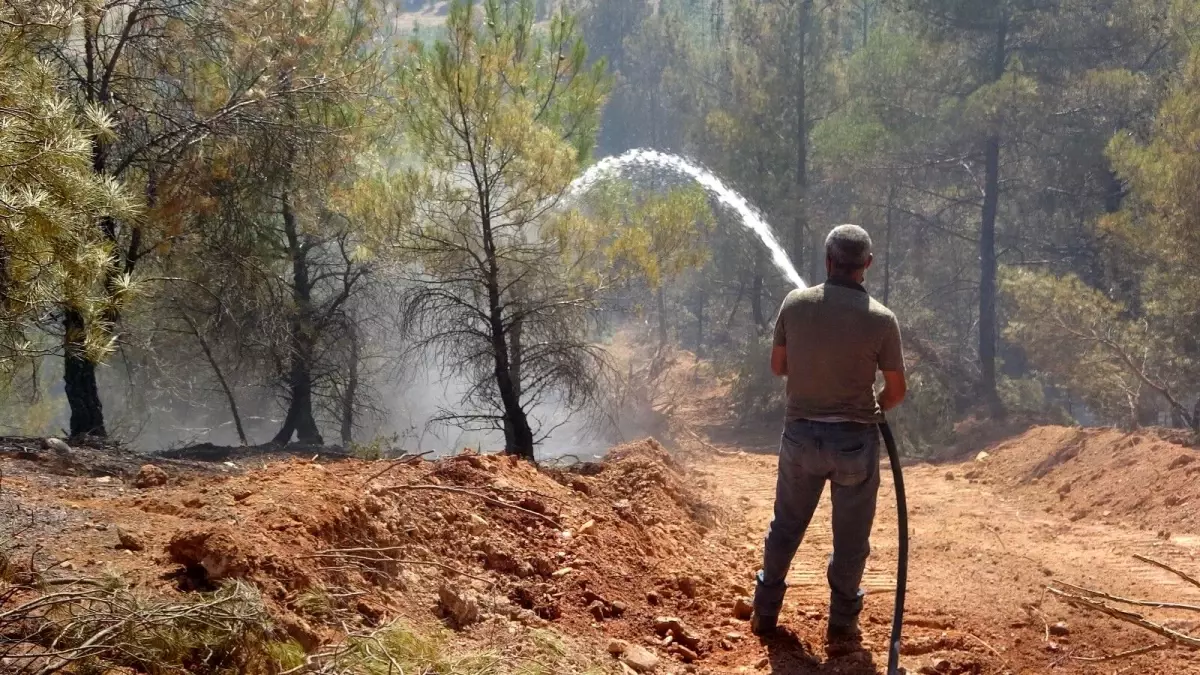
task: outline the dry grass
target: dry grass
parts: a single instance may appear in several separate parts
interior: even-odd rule
[[[419,631],[397,623],[369,634],[354,636],[326,652],[307,656],[304,664],[285,674],[316,673],[323,675],[394,675],[400,673],[416,675],[551,675],[568,672],[584,675],[601,675],[610,671],[603,666],[577,658],[556,634],[545,631],[531,631],[484,650],[464,650],[451,632],[440,629]]]
[[[27,675],[47,675],[58,672],[99,675],[120,667],[151,675],[300,675],[305,673],[327,675],[549,675],[566,672],[599,675],[609,671],[572,651],[556,633],[540,630],[502,631],[482,649],[465,649],[455,633],[439,627],[419,630],[397,622],[368,633],[352,635],[323,651],[309,654],[280,631],[276,630],[255,586],[243,583],[230,584],[214,592],[170,600],[150,596],[129,587],[119,578],[69,578],[41,576],[0,554],[0,672]],[[330,598],[314,591],[300,599],[310,609],[326,606]]]
[[[126,587],[118,578],[101,579],[49,579],[36,584],[5,584],[0,591],[0,658],[5,672],[48,674],[68,669],[72,672],[102,672],[118,665],[154,675],[185,673],[205,675],[275,673],[288,661],[299,662],[299,648],[275,631],[256,589],[244,584],[232,584],[213,593],[197,595],[178,602],[151,597]]]

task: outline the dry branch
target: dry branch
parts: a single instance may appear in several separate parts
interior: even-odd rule
[[[78,586],[35,597],[0,611],[0,654],[14,671],[50,675],[64,670],[73,671],[80,664],[99,659],[98,664],[110,666],[155,663],[173,670],[202,650],[217,661],[233,666],[251,650],[269,640],[265,627],[270,623],[256,590],[237,583],[195,602],[173,602],[146,598],[118,583],[95,579],[63,581]],[[33,586],[16,587],[35,594],[41,589]]]
[[[1134,554],[1134,558],[1165,570],[1179,577],[1193,586],[1200,588],[1200,581],[1177,569],[1163,562],[1144,556],[1138,554]]]
[[[414,463],[433,453],[433,451],[426,451],[421,453],[411,454],[406,452],[400,457],[389,460],[385,460],[389,463],[385,468],[367,478],[363,483],[364,486],[394,469],[398,466],[410,464]]]
[[[545,515],[508,502],[500,501],[467,489],[445,486],[422,484],[408,485],[390,486],[381,488],[385,491],[426,490],[441,491],[471,496],[481,500],[491,505],[515,510],[542,520],[557,529],[562,529],[562,525],[553,519]]]
[[[704,447],[717,454],[727,456],[735,456],[739,454],[739,452],[720,449],[703,440],[700,436],[690,429],[684,427],[684,431],[690,435]]]
[[[1126,658],[1154,652],[1169,648],[1173,646],[1170,642],[1149,645],[1142,647],[1113,654],[1095,657],[1070,656],[1071,659],[1086,662],[1104,662]]]
[[[1068,604],[1080,608],[1100,612],[1118,620],[1133,624],[1164,637],[1179,645],[1195,648],[1200,648],[1200,639],[1171,629],[1151,621],[1139,614],[1116,608],[1098,600],[1075,594],[1049,586],[1048,591]]]
[[[1104,599],[1124,604],[1162,609],[1173,609],[1200,612],[1200,606],[1180,603],[1129,599],[1065,582],[1057,582],[1066,589],[1087,595]]]

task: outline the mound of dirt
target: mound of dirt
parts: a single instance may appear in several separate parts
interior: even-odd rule
[[[701,498],[699,483],[656,441],[646,440],[613,449],[603,461],[567,469],[539,469],[515,458],[468,453],[435,461],[415,459],[392,462],[344,460],[326,464],[294,457],[238,474],[189,474],[171,465],[168,479],[49,477],[33,471],[10,474],[4,489],[30,512],[55,511],[56,521],[23,532],[17,545],[57,552],[79,576],[113,571],[147,590],[166,595],[213,589],[233,579],[253,582],[281,627],[308,650],[339,639],[347,629],[366,629],[399,617],[421,621],[442,618],[449,625],[467,630],[491,620],[540,625],[550,622],[573,633],[645,644],[684,660],[701,659],[714,645],[683,626],[701,623],[738,599],[723,575],[735,566],[731,547],[712,533],[724,514]],[[689,638],[664,649],[657,625],[665,615],[676,620]]]
[[[1200,451],[1168,440],[1154,431],[1131,433],[1110,429],[1087,429],[1050,426],[1036,428],[985,450],[987,455],[974,462],[964,477],[995,482],[1022,493],[1022,497],[1041,503],[1046,511],[1064,515],[1074,522],[1090,519],[1119,521],[1163,534],[1200,533]]]

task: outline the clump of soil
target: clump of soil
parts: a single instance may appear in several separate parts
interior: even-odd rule
[[[1092,429],[1057,427],[1039,427],[990,448],[986,457],[976,463],[964,474],[967,479],[979,478],[1000,483],[1020,492],[1023,498],[1042,504],[1045,511],[1065,515],[1072,521],[1112,519],[1167,535],[1200,532],[1200,450],[1170,441],[1154,430],[1132,433],[1111,429]]]

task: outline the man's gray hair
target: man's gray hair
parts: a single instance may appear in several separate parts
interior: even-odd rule
[[[851,273],[863,269],[868,263],[871,253],[872,244],[870,236],[865,229],[856,225],[844,224],[834,228],[827,237],[825,244],[826,254],[835,271],[843,273]]]

